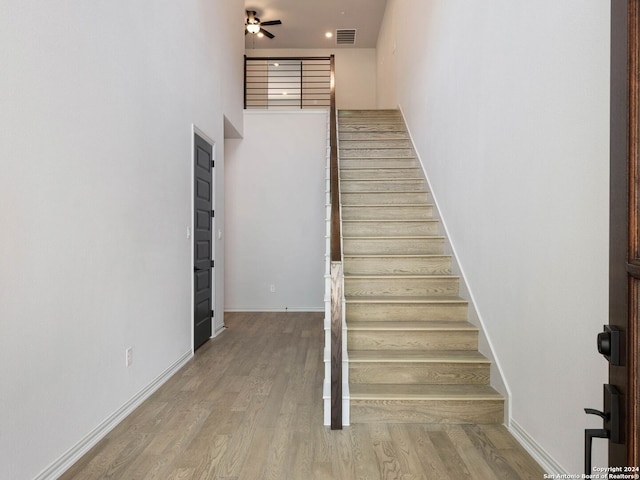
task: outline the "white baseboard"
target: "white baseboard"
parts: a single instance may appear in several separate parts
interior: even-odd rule
[[[223,325],[216,326],[215,330],[213,332],[211,337],[209,338],[214,338],[218,336],[223,332],[225,331],[227,327],[223,323]]]
[[[544,469],[546,473],[551,474],[557,477],[560,475],[569,475],[556,460],[540,445],[514,420],[512,418],[508,428],[510,432],[523,447],[540,465]]]
[[[280,307],[276,308],[270,307],[225,307],[225,312],[231,312],[229,313],[238,312],[325,312],[325,306],[315,306],[313,307]]]
[[[193,352],[190,350],[185,353],[169,367],[121,407],[95,428],[60,457],[33,479],[36,480],[54,480],[58,478],[132,412],[136,408],[142,403],[192,358]]]

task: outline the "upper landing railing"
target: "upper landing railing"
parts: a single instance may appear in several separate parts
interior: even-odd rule
[[[265,58],[245,56],[244,78],[245,78],[244,109],[307,109],[331,107],[331,80],[333,76],[333,57],[273,57]]]

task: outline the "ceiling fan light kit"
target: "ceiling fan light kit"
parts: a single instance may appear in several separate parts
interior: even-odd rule
[[[275,37],[273,34],[261,27],[265,26],[274,25],[279,25],[283,23],[279,20],[276,20],[261,22],[259,18],[256,15],[256,11],[250,10],[246,10],[247,16],[245,27],[245,34],[250,33],[256,35],[260,37],[265,36],[271,39]]]

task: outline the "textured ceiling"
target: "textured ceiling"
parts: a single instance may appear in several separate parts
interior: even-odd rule
[[[383,0],[245,0],[245,10],[255,10],[261,21],[281,20],[283,25],[266,26],[265,29],[276,36],[272,40],[266,37],[258,38],[250,33],[245,36],[245,45],[246,49],[275,48],[375,48],[378,34],[387,1]],[[335,34],[336,29],[357,29],[355,45],[336,45]],[[324,34],[329,31],[335,35],[331,38],[326,38]]]

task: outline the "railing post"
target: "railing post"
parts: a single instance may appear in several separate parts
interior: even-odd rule
[[[246,109],[247,107],[247,57],[248,56],[244,55],[244,102],[243,100],[244,107],[242,108]]]
[[[343,294],[342,277],[342,262],[331,262],[331,372],[331,430],[342,429],[342,298]]]

